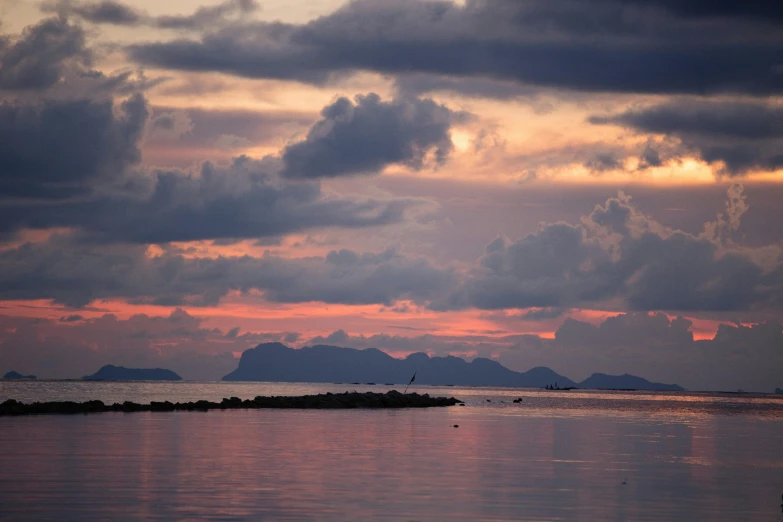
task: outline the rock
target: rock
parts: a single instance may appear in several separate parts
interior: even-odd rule
[[[456,424],[452,426],[455,428],[458,428],[460,426]]]
[[[385,394],[369,392],[364,393],[350,392],[339,394],[328,393],[324,394],[294,397],[277,396],[273,397],[258,396],[251,400],[243,400],[237,397],[225,398],[219,403],[203,400],[183,403],[159,402],[154,401],[149,404],[139,404],[128,401],[107,405],[97,400],[80,403],[68,401],[25,404],[11,398],[0,405],[0,416],[14,415],[96,413],[113,411],[126,413],[145,411],[159,412],[174,411],[206,411],[214,409],[248,409],[271,408],[299,409],[408,408],[442,407],[465,404],[456,398],[434,397],[414,393],[406,394],[393,390]]]

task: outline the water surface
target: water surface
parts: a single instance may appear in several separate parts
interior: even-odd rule
[[[382,411],[355,410],[321,411],[257,410],[79,415],[0,418],[0,519],[5,520],[694,520],[783,520],[780,505],[783,488],[783,401],[773,396],[599,392],[554,392],[483,388],[416,388],[416,392],[461,397],[468,406],[439,409]],[[370,389],[384,392],[384,386],[257,383],[120,383],[38,382],[0,384],[0,399],[137,401],[219,399],[229,396],[284,395]]]

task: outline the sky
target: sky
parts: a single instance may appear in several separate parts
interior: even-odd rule
[[[578,382],[595,372],[636,375],[697,390],[773,390],[783,384],[783,6],[778,0],[717,1],[665,0],[201,0],[43,0],[0,0],[0,373],[13,370],[49,378],[79,378],[106,364],[169,368],[190,379],[218,379],[235,368],[241,351],[272,340],[296,347],[320,344],[381,349],[399,358],[421,350],[433,356],[489,357],[518,372],[545,365]]]

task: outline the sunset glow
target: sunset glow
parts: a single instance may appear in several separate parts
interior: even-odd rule
[[[545,8],[544,3],[342,0],[241,2],[235,0],[94,2],[41,2],[0,1],[3,38],[0,42],[0,141],[0,210],[3,224],[0,248],[0,372],[12,369],[61,378],[90,369],[44,364],[52,342],[64,351],[87,347],[96,356],[85,365],[140,359],[164,366],[175,351],[211,358],[273,339],[297,348],[317,343],[383,350],[400,357],[414,352],[492,358],[517,371],[543,365],[577,374],[607,370],[635,373],[692,388],[773,386],[754,380],[758,368],[783,367],[783,208],[781,65],[700,44],[716,34],[731,34],[740,49],[776,49],[782,38],[774,25],[751,17],[741,23],[719,15],[706,21],[662,3],[624,5],[617,20],[609,0],[592,10],[578,4]],[[138,337],[118,353],[95,330],[112,323]],[[186,321],[186,330],[153,330],[164,322]],[[703,60],[701,73],[692,75],[694,55]],[[572,16],[587,21],[580,31],[569,24]],[[716,370],[696,375],[688,369],[707,366]],[[737,369],[732,382],[722,383],[729,368]]]

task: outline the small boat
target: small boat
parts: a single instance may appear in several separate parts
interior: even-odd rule
[[[555,385],[546,385],[544,389],[551,391],[566,391],[574,389],[577,389],[574,387],[559,387],[557,383],[553,384]]]

